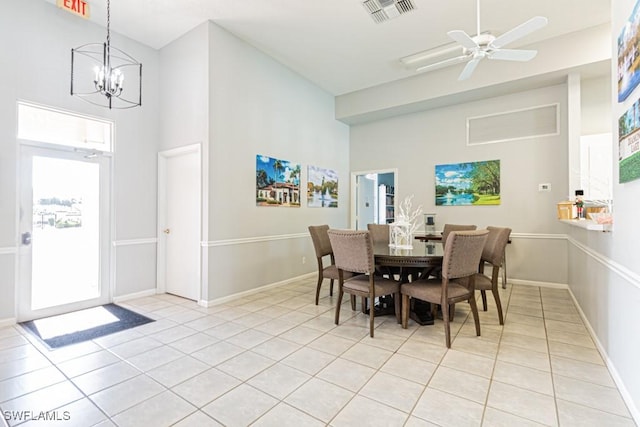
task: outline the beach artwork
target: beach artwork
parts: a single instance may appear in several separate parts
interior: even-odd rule
[[[338,208],[338,176],[336,171],[315,166],[309,165],[307,179],[307,201],[308,207],[321,207]]]
[[[500,205],[500,160],[486,161],[453,164],[435,165],[435,172],[436,177],[435,192],[436,206],[485,205]]]
[[[267,206],[300,207],[300,174],[301,168],[299,164],[293,164],[286,160],[278,159],[262,155],[256,155],[256,206]]]

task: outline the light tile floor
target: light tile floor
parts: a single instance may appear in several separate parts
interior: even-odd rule
[[[335,298],[329,298],[326,284],[319,307],[314,305],[315,279],[306,279],[209,308],[198,307],[194,302],[166,294],[129,301],[125,305],[157,320],[151,324],[50,352],[19,326],[0,328],[0,409],[10,426],[68,425],[73,426],[321,426],[635,426],[632,418],[566,290],[511,285],[500,293],[506,313],[505,325],[500,327],[491,295],[489,310],[481,313],[482,336],[477,338],[467,304],[458,304],[452,328],[452,349],[445,349],[442,320],[431,326],[411,325],[405,330],[390,316],[376,318],[375,338],[368,337],[368,316],[351,311],[347,298],[341,310],[341,325],[333,324]],[[60,419],[42,422],[43,411]],[[41,420],[22,421],[28,415]]]

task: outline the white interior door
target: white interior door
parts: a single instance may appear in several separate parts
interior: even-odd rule
[[[159,290],[197,301],[200,297],[201,267],[201,246],[201,157],[199,144],[159,153],[159,214],[158,223],[159,227],[158,286]]]
[[[18,317],[20,321],[29,320],[63,313],[108,303],[110,299],[109,284],[109,212],[109,166],[110,158],[71,151],[23,145],[21,149],[20,221],[21,243],[19,257]]]
[[[377,180],[375,175],[371,176],[365,175],[357,175],[357,204],[357,214],[356,229],[361,230],[367,230],[367,225],[370,223],[376,223],[377,205]]]

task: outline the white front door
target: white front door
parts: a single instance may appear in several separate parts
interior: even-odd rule
[[[23,145],[21,149],[20,232],[18,308],[18,319],[22,321],[59,314],[108,303],[110,299],[109,284],[109,230],[109,166],[110,158],[94,154],[89,155],[68,150],[37,147]]]
[[[159,290],[186,298],[198,301],[200,297],[201,211],[201,157],[198,144],[159,153],[159,197],[158,216],[159,235],[158,272]]]

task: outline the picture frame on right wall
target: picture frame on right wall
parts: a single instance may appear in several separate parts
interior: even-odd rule
[[[638,100],[618,119],[619,171],[619,182],[624,183],[632,181],[640,178],[640,100]]]
[[[640,82],[640,49],[637,43],[640,29],[640,0],[635,5],[631,14],[628,20],[620,32],[617,42],[617,70],[618,92],[618,102],[624,101],[634,90]]]

